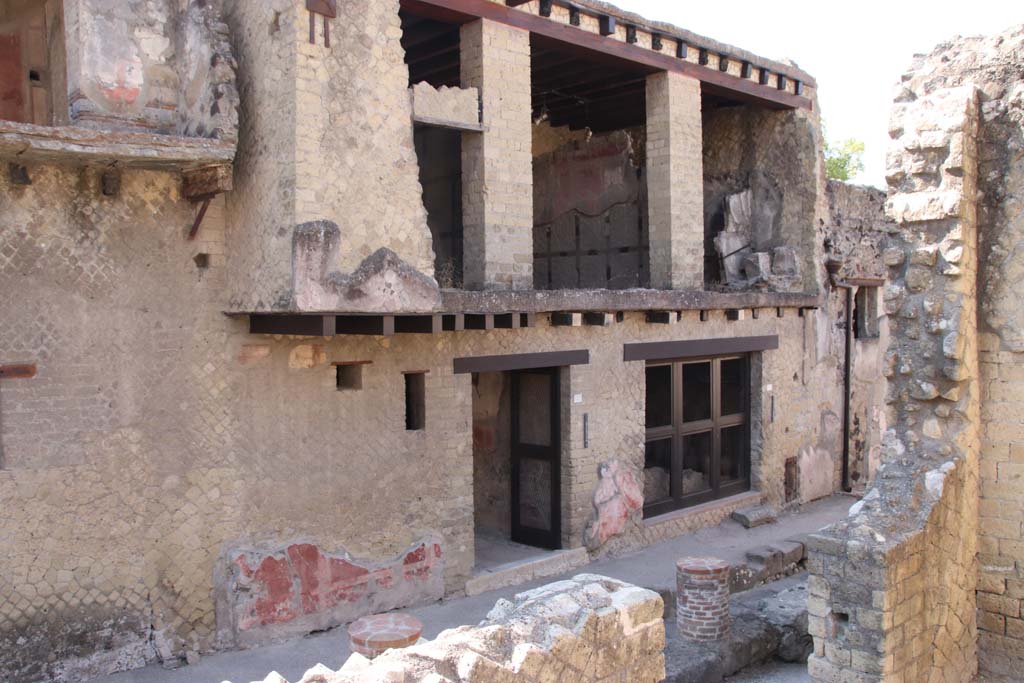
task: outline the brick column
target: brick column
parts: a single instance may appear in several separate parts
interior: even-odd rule
[[[664,289],[703,288],[704,235],[702,133],[700,83],[696,79],[676,73],[662,72],[648,77],[646,88],[647,116],[647,156],[649,208],[650,275],[652,288]]]
[[[476,87],[480,91],[484,132],[463,134],[464,286],[468,289],[529,289],[533,287],[533,239],[531,68],[529,32],[486,20],[479,20],[461,27],[461,83],[463,87]]]
[[[728,637],[730,633],[731,619],[729,608],[730,589],[729,585],[730,567],[727,562],[714,558],[685,558],[677,561],[677,632],[680,639],[694,641],[717,641]]]

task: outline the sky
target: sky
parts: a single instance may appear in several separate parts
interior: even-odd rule
[[[817,0],[698,2],[679,0],[610,0],[620,8],[643,15],[647,19],[664,21],[772,59],[789,59],[816,78],[821,111],[829,141],[837,142],[851,137],[865,142],[864,172],[852,180],[885,188],[885,153],[888,142],[888,115],[895,86],[916,53],[929,53],[938,44],[959,35],[966,36],[996,33],[1024,22],[1024,3],[1019,0],[975,0],[971,2],[944,0],[888,0],[864,0],[840,3]]]

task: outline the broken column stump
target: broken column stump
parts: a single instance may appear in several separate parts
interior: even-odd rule
[[[730,633],[731,623],[729,599],[730,595],[730,565],[723,560],[708,557],[700,558],[683,558],[677,562],[677,631],[679,639],[702,642],[718,641],[727,638]]]
[[[349,635],[351,650],[372,659],[389,649],[408,647],[418,642],[424,628],[420,620],[410,615],[401,613],[388,613],[363,617],[350,624],[348,631]]]

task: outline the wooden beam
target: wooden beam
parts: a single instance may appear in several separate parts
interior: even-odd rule
[[[0,379],[29,379],[35,377],[37,372],[37,366],[33,363],[12,363],[8,364],[0,364]]]
[[[567,25],[487,0],[402,0],[402,7],[441,20],[465,22],[480,18],[484,18],[528,31],[537,35],[556,40],[585,53],[615,57],[649,68],[652,72],[666,70],[685,74],[717,88],[721,92],[730,94],[734,99],[753,102],[772,108],[813,108],[808,98],[772,88],[767,88],[734,75],[703,67],[660,52],[656,52],[638,44],[634,45],[583,30],[572,25]]]
[[[453,365],[455,374],[462,374],[480,372],[491,372],[560,367],[574,365],[589,364],[589,350],[573,350],[567,351],[489,356],[454,358]]]
[[[533,313],[520,313],[520,328],[532,328],[536,326],[536,315]]]
[[[778,335],[768,336],[734,337],[694,340],[624,344],[623,361],[650,360],[659,360],[752,352],[779,349]]]
[[[249,330],[251,334],[271,334],[305,336],[334,336],[336,327],[334,316],[290,314],[254,314],[249,316]]]
[[[601,15],[599,18],[599,31],[601,36],[610,36],[615,34],[616,30],[616,18],[610,15]]]

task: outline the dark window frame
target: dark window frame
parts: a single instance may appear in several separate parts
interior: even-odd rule
[[[671,464],[669,497],[644,504],[644,518],[651,517],[749,491],[751,486],[751,354],[731,354],[727,355],[689,357],[680,359],[649,361],[644,369],[658,366],[671,366],[671,425],[645,427],[645,443],[671,439]],[[712,413],[710,418],[691,422],[683,422],[683,367],[695,363],[711,363],[711,403]],[[711,433],[711,450],[704,458],[709,487],[702,491],[684,494],[682,488],[685,436]],[[730,360],[743,360],[741,380],[741,412],[721,415],[721,363]],[[723,482],[721,473],[723,430],[737,427],[743,427],[742,439],[743,449],[739,456],[739,478]]]

